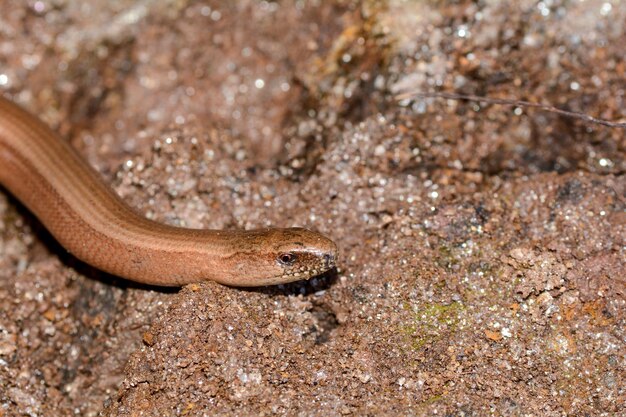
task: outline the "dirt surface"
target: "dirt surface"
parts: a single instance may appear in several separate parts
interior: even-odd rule
[[[171,291],[138,286],[94,270],[67,255],[15,198],[0,190],[0,416],[339,415],[517,415],[521,416],[626,415],[626,183],[625,132],[531,110],[434,99],[397,101],[393,95],[405,90],[452,91],[541,102],[611,120],[626,118],[625,4],[617,0],[496,2],[408,1],[368,2],[346,1],[141,1],[89,2],[0,0],[0,91],[37,114],[74,144],[127,202],[155,220],[196,228],[247,228],[301,225],[330,234],[342,250],[338,271],[301,283],[242,291],[207,282]]]

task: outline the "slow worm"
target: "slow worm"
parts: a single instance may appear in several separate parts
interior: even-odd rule
[[[231,286],[258,286],[292,282],[321,274],[334,267],[337,256],[337,246],[322,234],[301,228],[248,230],[199,230],[173,227],[148,220],[128,205],[104,182],[96,171],[68,144],[37,118],[10,101],[0,97],[0,183],[30,210],[68,252],[77,258],[99,269],[123,278],[143,283],[162,286],[176,286],[206,280],[212,280]]]

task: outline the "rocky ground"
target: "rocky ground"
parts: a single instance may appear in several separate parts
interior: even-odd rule
[[[204,283],[169,291],[138,286],[94,270],[67,255],[15,198],[0,189],[0,416],[329,415],[517,415],[521,416],[626,415],[626,229],[625,132],[531,109],[436,99],[396,100],[403,91],[451,91],[544,103],[614,121],[626,119],[625,3],[617,1],[444,1],[137,1],[95,2],[0,0],[0,91],[43,118],[78,149],[127,202],[155,220],[195,228],[246,228],[301,225],[330,234],[341,249],[339,270],[303,283],[244,290]]]

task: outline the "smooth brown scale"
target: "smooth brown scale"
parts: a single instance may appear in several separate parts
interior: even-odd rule
[[[173,227],[148,220],[126,204],[102,181],[97,173],[66,143],[38,119],[7,100],[0,97],[0,183],[25,205],[69,252],[81,260],[106,272],[139,282],[156,285],[173,286],[204,280],[213,280],[233,286],[254,286],[281,283],[308,278],[313,271],[325,272],[318,266],[325,255],[336,259],[337,249],[334,243],[319,233],[303,229],[266,229],[255,231],[198,230]],[[285,267],[277,260],[281,247],[297,248],[310,255],[300,260],[309,272],[300,277],[286,276]]]

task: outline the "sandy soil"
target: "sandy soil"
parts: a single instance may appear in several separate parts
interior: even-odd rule
[[[617,0],[492,2],[440,1],[140,1],[91,2],[0,0],[0,91],[36,113],[76,146],[126,201],[153,219],[187,227],[234,228],[302,225],[330,234],[341,248],[340,269],[307,282],[244,291],[207,282],[172,291],[138,286],[94,270],[67,255],[18,201],[0,189],[0,416],[339,415],[438,415],[601,416],[626,415],[626,183],[625,132],[533,110],[431,99],[398,102],[393,95],[410,89],[452,91],[541,102],[611,120],[626,119],[625,4]]]

